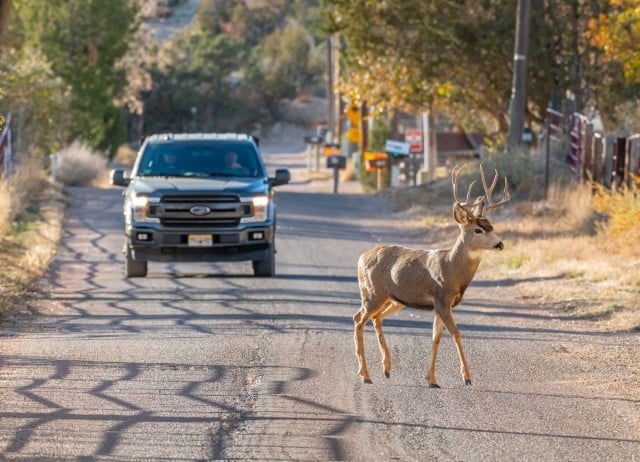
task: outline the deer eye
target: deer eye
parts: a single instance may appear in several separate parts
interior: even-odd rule
[[[474,232],[477,234],[482,234],[483,232],[481,228],[475,228]]]

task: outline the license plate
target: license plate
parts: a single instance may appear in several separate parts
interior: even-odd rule
[[[188,247],[208,247],[212,246],[213,240],[211,235],[188,235]]]

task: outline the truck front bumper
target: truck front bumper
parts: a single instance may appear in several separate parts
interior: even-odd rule
[[[257,261],[267,258],[270,246],[274,244],[274,228],[269,226],[260,226],[248,227],[240,230],[206,229],[157,229],[150,227],[137,226],[130,228],[126,234],[127,241],[133,260],[165,262],[200,262],[223,261]]]

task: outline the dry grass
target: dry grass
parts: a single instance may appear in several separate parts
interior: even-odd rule
[[[519,291],[531,300],[540,304],[558,308],[577,317],[596,321],[599,328],[611,330],[640,330],[640,308],[638,301],[640,282],[640,248],[623,242],[612,236],[595,232],[599,217],[593,210],[591,189],[586,186],[555,190],[548,202],[536,204],[516,204],[514,213],[498,222],[496,226],[507,244],[506,251],[500,254],[489,254],[486,260],[493,277],[504,277],[522,280],[518,287]]]
[[[88,186],[97,178],[105,172],[107,164],[107,160],[105,156],[92,150],[88,144],[77,141],[74,141],[71,145],[62,150],[58,155],[58,169],[55,175],[56,179],[67,186]]]
[[[3,232],[0,236],[0,315],[6,313],[16,302],[21,297],[32,290],[34,282],[43,274],[55,252],[60,237],[64,202],[60,187],[50,184],[42,167],[36,161],[24,161],[18,167],[15,173],[6,181],[0,181],[0,228]]]
[[[640,247],[637,243],[597,231],[597,224],[603,217],[594,211],[593,195],[590,186],[575,186],[568,187],[552,187],[548,201],[538,202],[513,201],[501,210],[502,214],[492,218],[497,232],[507,245],[504,252],[486,254],[480,270],[481,277],[498,280],[502,279],[515,281],[515,286],[522,296],[537,305],[561,310],[564,314],[595,321],[594,328],[621,331],[640,330]],[[435,246],[449,246],[457,233],[450,216],[451,200],[450,183],[442,183],[395,192],[395,199],[415,217],[419,218],[425,230],[425,240]]]

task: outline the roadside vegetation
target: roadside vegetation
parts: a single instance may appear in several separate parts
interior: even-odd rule
[[[61,187],[50,182],[46,176],[42,167],[36,160],[24,161],[7,181],[0,180],[0,257],[0,319],[11,309],[21,310],[17,302],[36,288],[35,284],[44,273],[55,253],[62,229],[62,218],[66,202]]]
[[[516,3],[512,0],[455,2],[410,0],[272,0],[266,1],[202,0],[195,22],[163,43],[156,43],[141,27],[140,7],[147,0],[52,0],[45,2],[0,0],[0,129],[3,116],[12,112],[15,152],[19,160],[14,174],[0,183],[0,310],[12,304],[44,270],[55,249],[64,197],[60,187],[49,182],[48,155],[60,152],[57,179],[67,185],[90,184],[126,141],[134,146],[143,135],[160,130],[177,131],[239,130],[254,133],[285,117],[284,110],[294,100],[315,104],[324,95],[328,33],[334,33],[341,55],[339,88],[344,103],[366,103],[375,120],[369,150],[383,150],[385,140],[399,135],[398,114],[426,110],[445,116],[461,129],[490,134],[499,153],[508,131]],[[522,151],[508,156],[494,154],[485,165],[509,176],[516,198],[499,218],[496,227],[507,243],[506,252],[489,255],[481,270],[489,277],[516,280],[518,289],[537,303],[560,308],[570,314],[601,321],[598,325],[613,329],[639,329],[638,186],[614,192],[590,185],[577,186],[567,179],[561,152],[555,162],[548,198],[540,192],[540,160]],[[640,28],[640,8],[635,0],[581,1],[552,0],[535,3],[532,13],[526,120],[533,130],[541,125],[550,102],[589,114],[599,112],[606,128],[624,137],[640,131]],[[392,191],[398,201],[422,218],[430,242],[450,242],[450,182],[443,180],[426,186]],[[372,188],[376,177],[363,173],[361,181]]]
[[[500,214],[492,218],[497,232],[505,241],[505,250],[501,252],[488,252],[484,258],[478,276],[515,288],[520,297],[535,306],[552,309],[561,317],[594,321],[594,328],[615,331],[640,331],[640,248],[637,244],[638,224],[640,217],[640,179],[636,178],[636,187],[613,191],[591,183],[576,184],[570,179],[568,170],[558,169],[545,199],[540,175],[530,155],[514,162],[503,155],[490,155],[482,161],[486,171],[494,167],[509,178],[513,200],[500,210]],[[415,226],[425,231],[424,243],[438,247],[450,246],[457,230],[451,216],[451,179],[444,178],[426,185],[396,190],[386,190],[381,194],[393,196],[399,214],[415,221]],[[460,187],[479,177],[475,166],[466,169]],[[501,197],[502,191],[496,186],[494,201]],[[473,194],[480,195],[483,190],[477,184]]]

